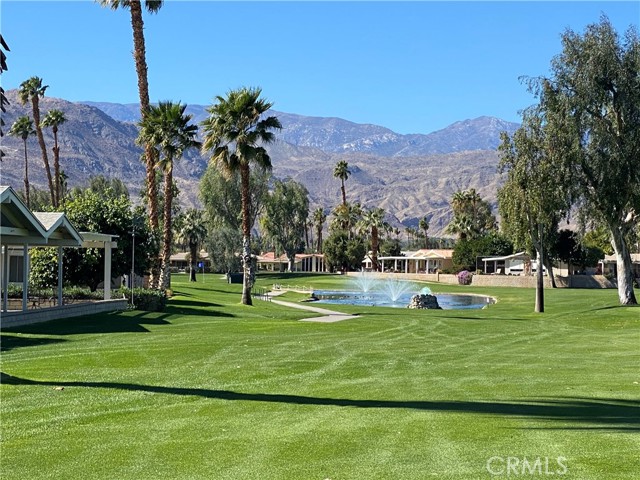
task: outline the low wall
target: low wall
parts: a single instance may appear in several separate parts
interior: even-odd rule
[[[472,285],[486,287],[505,287],[536,288],[536,276],[500,275],[473,275]],[[557,286],[561,288],[615,288],[615,285],[601,275],[574,275],[569,277],[555,277]],[[388,273],[372,272],[367,274],[379,279],[390,278],[397,278],[438,283],[453,284],[458,284],[457,276],[453,274],[420,274]],[[545,288],[551,288],[551,281],[549,277],[544,277],[544,284]],[[347,275],[352,276],[358,276],[360,272],[348,272]]]
[[[57,319],[92,315],[106,312],[126,310],[127,306],[127,299],[113,299],[94,302],[90,302],[39,309],[25,311],[1,312],[0,328],[7,328],[45,322]]]

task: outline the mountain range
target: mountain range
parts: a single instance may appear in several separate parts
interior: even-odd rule
[[[483,117],[457,122],[441,130],[427,134],[399,134],[382,126],[355,123],[339,118],[313,117],[270,111],[281,120],[283,128],[277,135],[277,141],[268,147],[272,162],[274,175],[279,178],[290,177],[304,184],[309,191],[311,207],[322,206],[329,210],[340,202],[340,183],[333,175],[334,165],[341,160],[347,161],[352,172],[346,183],[348,201],[358,201],[367,207],[379,206],[387,211],[391,224],[414,227],[425,214],[430,218],[430,235],[441,234],[451,217],[449,202],[456,190],[474,188],[494,206],[499,177],[496,171],[498,156],[496,151],[502,130],[512,134],[519,125],[491,117]],[[61,167],[67,175],[69,186],[82,185],[94,174],[123,179],[135,199],[142,186],[145,168],[140,159],[142,151],[136,143],[139,108],[137,104],[120,104],[100,102],[73,102],[45,96],[39,101],[42,115],[54,108],[64,111],[67,121],[59,129]],[[189,151],[176,165],[174,174],[181,190],[180,201],[184,207],[198,206],[198,183],[207,166],[207,160],[196,151]],[[6,155],[1,165],[0,183],[22,189],[24,165],[23,145],[21,139],[6,136],[1,139]],[[39,147],[34,136],[27,141],[31,183],[43,187],[46,183]],[[6,132],[18,116],[31,114],[30,108],[19,103],[16,90],[6,92],[10,103],[3,117]],[[189,105],[187,111],[197,123],[207,117],[206,106]],[[47,128],[44,139],[50,148],[53,144],[52,135]]]

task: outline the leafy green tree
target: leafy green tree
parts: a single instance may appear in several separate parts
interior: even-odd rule
[[[518,248],[537,251],[537,263],[546,267],[553,285],[555,288],[552,261],[542,253],[553,246],[560,219],[569,211],[571,203],[564,181],[565,171],[562,162],[558,159],[556,136],[549,132],[549,126],[545,124],[539,111],[533,107],[524,113],[522,126],[510,137],[504,131],[501,136],[499,172],[507,177],[498,192],[499,209],[502,220],[502,229]],[[537,268],[536,312],[544,312],[544,304],[542,268]]]
[[[202,211],[195,209],[188,209],[182,217],[181,226],[177,233],[177,237],[188,245],[190,254],[190,281],[196,282],[197,259],[198,259],[199,248],[203,243],[207,236],[207,231]]]
[[[242,224],[243,243],[242,248],[242,262],[244,271],[243,282],[242,303],[247,306],[252,304],[251,294],[252,280],[254,276],[253,263],[251,257],[250,176],[251,166],[255,165],[262,170],[271,170],[271,160],[263,145],[273,142],[275,138],[273,131],[283,128],[276,116],[266,116],[267,111],[272,107],[272,103],[260,98],[261,88],[242,88],[228,92],[226,98],[217,96],[217,103],[208,108],[209,117],[202,122],[204,132],[203,153],[209,153],[212,162],[226,174],[239,171],[241,188]]]
[[[496,229],[496,220],[489,203],[481,198],[479,194],[473,189],[454,192],[451,204],[453,212],[453,218],[446,229],[447,233],[457,234],[460,240],[464,240],[470,238],[476,238]]]
[[[241,230],[223,226],[220,226],[215,229],[210,231],[205,241],[205,245],[211,262],[211,267],[213,271],[221,273],[228,273],[237,272],[242,266],[240,257],[238,254],[242,247],[242,235]]]
[[[60,151],[58,141],[58,130],[60,125],[64,123],[66,119],[63,112],[54,108],[47,113],[41,123],[41,126],[46,128],[51,127],[54,137],[54,145],[53,149],[54,159],[54,190],[55,196],[53,204],[56,208],[60,206],[60,198],[61,194],[60,189],[60,165],[59,161],[60,157]]]
[[[496,256],[508,255],[513,253],[513,244],[504,236],[497,232],[492,232],[481,237],[462,240],[456,242],[453,253],[452,258],[455,270],[460,271],[464,270],[475,271],[477,267],[476,263],[479,257]]]
[[[325,260],[330,271],[342,270],[340,271],[360,270],[366,254],[366,246],[361,238],[350,238],[345,231],[337,230],[330,233],[324,243],[324,250]]]
[[[239,172],[232,172],[228,175],[223,174],[221,170],[213,164],[209,164],[200,182],[199,195],[204,207],[205,212],[212,229],[226,227],[241,231],[242,225],[241,181]],[[249,185],[249,222],[252,229],[256,219],[262,211],[268,194],[268,189],[271,172],[260,168],[255,168],[250,172]]]
[[[212,269],[219,272],[229,273],[237,271],[241,267],[240,254],[242,250],[242,214],[240,177],[239,172],[234,172],[228,178],[215,165],[209,164],[200,182],[200,195],[208,222],[209,235],[205,244],[210,257]],[[249,222],[253,228],[256,219],[264,207],[264,202],[268,194],[268,184],[272,174],[267,170],[255,168],[250,172]],[[255,246],[252,239],[252,250]]]
[[[325,220],[326,222],[327,216],[323,208],[319,207],[313,211],[312,218],[313,226],[316,232],[316,253],[322,253],[322,246],[323,240],[322,236],[324,225]]]
[[[31,286],[40,289],[52,289],[56,287],[58,283],[58,255],[57,248],[46,248],[36,247],[29,250],[29,260],[30,264],[29,273],[29,282]]]
[[[116,235],[117,247],[112,250],[112,276],[117,277],[131,272],[131,264],[133,240],[135,234],[135,274],[144,275],[150,266],[150,259],[157,255],[158,244],[145,219],[146,215],[141,208],[134,209],[126,197],[106,196],[97,194],[89,190],[85,190],[67,203],[67,216],[78,230]],[[87,286],[94,292],[103,280],[104,274],[104,250],[93,248],[64,248],[63,274],[67,284]],[[37,255],[31,259],[31,266],[35,273],[34,281],[48,287],[55,286],[57,282],[57,256],[54,249],[41,249],[47,251]]]
[[[54,186],[41,124],[39,104],[39,99],[43,97],[48,86],[43,86],[41,78],[34,76],[21,83],[18,92],[18,98],[23,105],[31,101],[33,120],[39,145],[41,150],[45,171],[48,181],[51,198],[51,203],[56,206],[54,191]]]
[[[340,160],[334,168],[333,176],[341,180],[342,205],[346,206],[347,204],[346,197],[345,182],[349,177],[351,173],[348,167],[348,163],[344,160]]]
[[[372,253],[371,257],[372,261],[372,267],[374,271],[379,271],[378,257],[380,234],[388,232],[391,230],[391,226],[385,220],[385,211],[381,208],[375,208],[370,210],[364,210],[361,218],[357,226],[361,233],[365,233],[370,236]]]
[[[303,237],[306,227],[306,223],[309,213],[309,202],[307,189],[302,184],[290,179],[283,181],[275,180],[273,191],[267,198],[265,205],[265,210],[262,220],[262,226],[265,231],[285,253],[289,262],[288,270],[293,272],[295,261],[295,254],[303,250]]]
[[[604,251],[599,248],[585,246],[580,240],[579,235],[574,231],[563,229],[558,232],[555,243],[551,248],[549,252],[552,259],[566,263],[568,267],[569,275],[573,271],[572,266],[577,266],[584,270],[589,267],[594,267],[598,261],[604,257]]]
[[[563,164],[567,173],[565,179],[580,207],[597,222],[608,226],[617,259],[618,296],[622,305],[638,304],[633,289],[633,273],[631,261],[629,237],[640,221],[640,169],[637,164],[640,153],[640,44],[637,29],[630,27],[622,41],[607,18],[603,16],[599,23],[588,25],[583,35],[567,30],[562,36],[562,52],[552,60],[550,77],[533,80],[530,85],[540,99],[539,107],[554,137],[558,139],[558,158]]]
[[[106,196],[114,197],[124,196],[130,199],[130,195],[128,189],[121,179],[117,178],[108,178],[102,175],[92,176],[89,179],[88,189],[98,194],[103,194]]]
[[[23,140],[24,150],[25,169],[24,178],[25,194],[26,204],[28,208],[31,208],[30,203],[30,191],[28,165],[27,144],[27,140],[30,135],[35,135],[35,131],[33,127],[33,122],[28,116],[21,116],[13,123],[8,133],[9,135],[21,138]]]
[[[185,114],[186,105],[178,103],[160,101],[157,106],[151,106],[147,114],[140,123],[139,143],[152,146],[158,149],[159,155],[158,167],[164,172],[164,204],[163,227],[162,265],[160,275],[160,286],[163,290],[169,287],[170,279],[170,261],[172,241],[172,232],[173,171],[174,163],[180,159],[187,149],[200,147],[200,143],[196,139],[198,127],[189,123],[193,115]]]
[[[142,0],[98,0],[103,7],[109,7],[113,10],[122,9],[128,9],[130,13],[134,48],[133,53],[137,78],[141,116],[143,121],[150,109],[150,105],[148,81],[148,69],[146,59],[146,51],[144,34],[143,5]],[[146,183],[150,225],[153,231],[159,231],[157,188],[155,181],[157,153],[153,146],[144,144],[144,155],[146,171]],[[157,13],[163,5],[163,0],[144,0],[144,9],[150,13]],[[156,280],[152,278],[152,284]]]

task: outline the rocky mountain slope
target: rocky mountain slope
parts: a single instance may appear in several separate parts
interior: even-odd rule
[[[283,125],[277,141],[269,149],[276,178],[290,177],[304,184],[309,191],[312,205],[330,209],[340,202],[340,182],[333,177],[333,169],[338,160],[347,160],[353,173],[346,182],[347,195],[350,201],[358,201],[368,207],[379,206],[385,208],[394,224],[413,225],[424,215],[431,217],[431,234],[440,234],[450,219],[449,200],[458,189],[474,188],[493,203],[499,179],[496,173],[497,155],[495,151],[501,131],[513,132],[518,125],[487,117],[458,122],[442,130],[428,134],[401,135],[381,126],[359,124],[336,118],[309,117],[281,112],[271,112],[279,117]],[[40,100],[42,115],[54,108],[64,111],[68,121],[60,129],[61,162],[70,186],[81,185],[93,174],[122,178],[135,198],[142,185],[145,168],[140,160],[142,151],[135,143],[139,113],[137,104],[126,105],[94,102],[74,103],[59,99],[46,97]],[[182,193],[180,199],[184,206],[198,206],[198,182],[207,165],[207,159],[192,150],[176,166],[175,175]],[[22,140],[4,136],[3,147],[7,155],[1,165],[0,182],[21,190],[24,166]],[[28,139],[28,156],[30,164],[30,181],[39,186],[47,184],[36,138]],[[4,117],[6,132],[18,116],[30,113],[30,109],[18,102],[15,91],[8,91],[10,104]],[[205,106],[191,105],[187,108],[197,122],[206,117]],[[53,144],[52,135],[48,130],[45,136],[49,149]]]

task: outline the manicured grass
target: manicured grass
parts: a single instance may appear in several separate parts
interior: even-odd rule
[[[634,479],[640,470],[640,308],[619,307],[614,290],[546,290],[546,314],[533,314],[533,290],[430,285],[434,291],[462,291],[492,294],[500,301],[487,309],[472,311],[435,311],[337,306],[335,310],[362,315],[359,319],[327,324],[296,321],[314,314],[256,300],[253,308],[239,305],[241,285],[226,285],[218,276],[208,275],[203,283],[189,284],[184,276],[173,277],[174,295],[165,313],[130,312],[58,321],[2,332],[2,426],[1,475],[3,479],[394,479],[467,479],[541,477],[566,470],[555,478],[590,479]],[[259,286],[290,283],[325,288],[340,287],[346,279],[335,276],[267,276],[259,279]],[[507,471],[507,456],[519,460],[518,470]],[[521,469],[525,457],[534,473]],[[284,298],[295,301],[304,295],[288,294]]]

